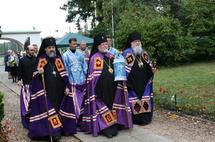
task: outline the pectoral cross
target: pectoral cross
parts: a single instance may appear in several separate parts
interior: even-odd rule
[[[139,62],[138,64],[139,68],[142,68],[143,66],[143,62]]]
[[[53,71],[52,73],[56,78],[56,71]]]

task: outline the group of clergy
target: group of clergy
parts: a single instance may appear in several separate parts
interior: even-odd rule
[[[128,35],[127,44],[122,52],[112,47],[112,38],[103,33],[97,34],[94,38],[93,46],[90,53],[88,51],[84,42],[80,43],[80,49],[77,49],[77,39],[72,37],[69,41],[69,49],[61,56],[56,44],[55,38],[49,36],[43,40],[37,56],[32,59],[31,52],[31,45],[28,46],[26,53],[25,62],[21,62],[22,64],[21,68],[23,73],[21,90],[20,97],[22,125],[29,130],[28,136],[32,139],[43,139],[57,142],[62,135],[66,136],[76,134],[78,130],[94,136],[101,134],[109,138],[116,136],[119,130],[132,128],[133,124],[146,125],[152,121],[153,109],[153,77],[156,69],[149,57],[147,53],[142,46],[141,41],[141,36],[139,32],[134,32]],[[124,59],[122,64],[124,67],[116,69],[115,60],[121,57]],[[126,79],[116,79],[117,74],[121,73],[120,69],[124,69]],[[24,80],[28,77],[28,81]]]

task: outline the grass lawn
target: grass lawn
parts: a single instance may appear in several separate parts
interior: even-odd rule
[[[155,102],[156,106],[160,106],[167,109],[180,111],[188,114],[197,115],[201,115],[211,120],[215,120],[215,61],[211,62],[203,63],[195,63],[187,65],[171,68],[164,68],[158,69],[155,75],[154,82]]]

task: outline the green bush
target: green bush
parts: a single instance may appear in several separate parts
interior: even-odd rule
[[[0,122],[1,122],[4,116],[4,104],[3,104],[3,94],[0,92]],[[1,124],[1,123],[0,123]]]
[[[125,47],[126,42],[128,34],[133,31],[137,31],[141,33],[144,48],[146,49],[152,59],[153,60],[157,60],[157,65],[167,65],[165,66],[175,65],[186,62],[189,62],[191,57],[189,57],[195,53],[195,38],[190,34],[184,34],[183,29],[180,23],[180,21],[173,18],[169,16],[160,15],[151,8],[144,6],[138,6],[132,7],[133,4],[131,4],[127,12],[121,15],[121,20],[117,23],[116,30],[116,48],[121,49]]]

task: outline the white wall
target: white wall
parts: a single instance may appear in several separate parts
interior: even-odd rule
[[[30,37],[30,43],[33,44],[33,43],[38,45],[39,48],[41,43],[41,38],[39,33],[27,33],[17,34],[19,33],[15,34],[11,33],[12,34],[8,33],[4,34],[3,32],[2,37],[3,38],[8,38],[15,39],[19,41],[24,45],[25,40],[26,42],[27,37]]]

